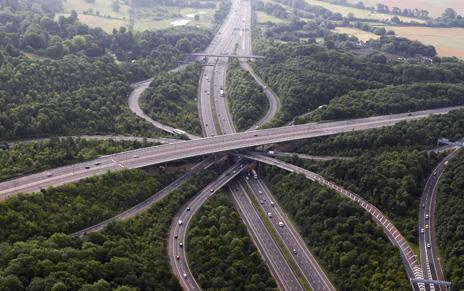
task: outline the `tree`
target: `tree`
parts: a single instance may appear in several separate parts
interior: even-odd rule
[[[443,18],[448,19],[455,19],[457,15],[457,12],[452,8],[446,8],[442,16]]]
[[[192,49],[192,47],[191,43],[188,39],[184,38],[182,38],[177,41],[176,46],[177,49],[184,53],[191,53]]]

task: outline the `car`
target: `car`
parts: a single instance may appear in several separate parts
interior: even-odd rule
[[[264,204],[264,201],[262,200],[259,201],[261,202],[259,203]]]
[[[249,178],[250,177],[246,176],[246,180],[249,180]]]
[[[425,219],[429,219],[429,214],[425,214]]]
[[[264,193],[260,190],[258,190],[259,195],[260,194],[262,194]]]
[[[421,228],[420,232],[421,230],[421,233],[424,233],[424,228]]]
[[[178,235],[177,234],[173,236],[175,237],[173,238],[178,239]]]
[[[187,278],[187,274],[185,273],[183,273],[183,278]]]
[[[190,211],[191,210],[190,207],[186,207],[188,208],[185,210]]]
[[[273,213],[269,212],[267,214],[269,218],[272,218],[272,214]]]
[[[430,243],[427,243],[427,248],[431,248],[431,247]]]
[[[181,247],[183,247],[183,243],[181,241],[179,244],[179,247],[183,248]]]
[[[216,135],[213,133],[212,132],[210,136],[213,137]]]
[[[100,165],[102,163],[98,162],[95,162],[94,165]]]
[[[177,255],[176,258],[176,260],[180,260],[180,256]]]
[[[255,132],[254,137],[257,137],[259,135],[256,133]]]
[[[270,203],[273,208],[275,206],[274,202],[271,201]]]
[[[433,176],[436,176],[437,175],[437,171],[434,171]]]
[[[283,228],[284,227],[284,223],[281,221],[280,220],[278,224],[279,226],[279,227]]]
[[[85,166],[85,169],[90,169],[90,166]]]
[[[178,220],[178,224],[181,225],[182,225],[183,221],[182,220]]]
[[[133,155],[133,158],[138,158],[140,156],[136,155]]]
[[[47,177],[50,177],[54,175],[50,172],[48,172],[47,175]]]
[[[297,254],[297,250],[295,249],[293,249],[293,254],[297,255],[295,254]]]
[[[266,90],[267,88],[267,86],[263,86],[263,89]]]
[[[214,188],[211,188],[210,191],[211,193],[214,192]]]
[[[425,208],[425,204],[423,202],[422,207],[423,208]]]
[[[412,113],[408,113],[408,116],[412,116]]]
[[[205,127],[208,127],[208,124],[205,124]]]
[[[236,172],[236,170],[233,170],[234,175]]]
[[[425,226],[425,229],[428,229],[429,227],[429,225],[427,223]]]

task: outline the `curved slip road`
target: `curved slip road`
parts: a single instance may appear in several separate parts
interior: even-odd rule
[[[145,120],[151,124],[159,129],[169,133],[173,134],[175,128],[154,120],[146,114],[142,110],[139,103],[140,98],[143,92],[147,89],[154,78],[152,78],[133,84],[134,89],[130,94],[128,100],[128,104],[131,111],[141,118]],[[198,139],[201,137],[188,133],[184,134],[190,139]],[[182,65],[170,71],[171,72],[176,72],[181,70],[185,68],[185,65]]]
[[[211,196],[219,190],[242,171],[244,168],[241,161],[239,161],[219,176],[216,180],[211,183],[186,203],[181,208],[174,217],[171,224],[168,240],[168,255],[172,272],[175,274],[184,290],[202,290],[192,274],[187,260],[186,251],[187,246],[185,245],[186,235],[189,223],[194,215],[206,201]]]
[[[435,238],[435,216],[437,189],[439,181],[443,173],[446,168],[446,164],[459,153],[457,149],[452,149],[452,152],[442,160],[432,172],[427,181],[422,193],[418,217],[418,233],[421,262],[421,266],[424,271],[426,279],[443,281],[445,280],[444,276],[438,255],[438,249]],[[440,290],[446,291],[447,287],[439,285],[427,284],[425,289],[428,291],[433,291]]]
[[[393,244],[399,248],[408,277],[418,279],[424,279],[423,275],[423,271],[418,262],[415,255],[408,243],[397,229],[381,211],[358,195],[341,187],[336,184],[329,181],[317,174],[297,166],[275,159],[263,155],[255,154],[241,154],[241,156],[247,158],[281,168],[290,172],[304,175],[307,179],[318,183],[331,189],[358,204],[370,214],[376,223],[382,227],[387,236]],[[424,284],[414,284],[413,289],[422,291],[425,290]]]
[[[119,214],[97,224],[83,229],[70,235],[74,237],[82,236],[88,233],[97,232],[102,230],[110,223],[116,220],[126,220],[146,210],[153,205],[181,186],[186,182],[190,180],[194,175],[201,171],[209,168],[214,164],[214,160],[210,158],[195,165],[183,175],[155,194],[151,196],[142,202]]]

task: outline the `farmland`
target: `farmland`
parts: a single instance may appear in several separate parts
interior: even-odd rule
[[[357,18],[365,19],[380,20],[388,20],[392,18],[393,15],[373,12],[365,9],[360,9],[338,5],[316,0],[305,0],[306,3],[313,5],[317,5],[325,8],[335,13],[339,13],[344,16],[346,16],[351,13]],[[404,17],[400,16],[399,18],[404,22],[411,22],[424,23],[424,21],[416,18]]]
[[[425,44],[436,46],[435,47],[439,56],[455,56],[464,60],[464,28],[449,28],[427,27],[411,27],[389,26],[385,26],[386,30],[394,30],[397,36],[408,38],[412,40],[417,40]]]
[[[458,13],[463,14],[464,12],[464,1],[460,0],[361,0],[366,6],[376,6],[376,4],[381,3],[387,5],[391,8],[392,7],[406,8],[411,9],[425,9],[429,11],[431,17],[437,17],[441,15],[446,8],[451,8],[455,9]],[[349,0],[350,3],[355,4],[360,1],[358,0]]]
[[[199,9],[159,6],[151,8],[137,9],[133,8],[134,30],[138,31],[164,29],[179,25],[183,25],[196,26],[204,28],[210,28],[212,24],[214,9]],[[101,27],[104,31],[109,32],[122,26],[128,26],[130,17],[130,7],[120,0],[120,8],[117,12],[112,9],[113,0],[97,0],[93,3],[89,3],[83,0],[75,0],[71,1],[67,0],[64,5],[64,9],[63,13],[58,13],[56,17],[63,15],[67,16],[73,9],[77,12],[80,21],[92,27]],[[194,20],[195,15],[199,16],[199,20]]]
[[[332,31],[338,33],[343,33],[357,37],[359,40],[363,41],[367,41],[371,39],[377,39],[380,37],[379,36],[373,33],[364,31],[359,29],[347,27],[337,27]]]

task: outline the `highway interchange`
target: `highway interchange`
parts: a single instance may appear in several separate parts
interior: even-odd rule
[[[266,226],[252,202],[256,199],[282,241],[312,290],[336,290],[306,246],[304,241],[259,177],[255,179],[246,174],[250,165],[244,158],[255,160],[305,175],[309,179],[332,189],[356,203],[369,212],[375,221],[382,227],[389,238],[399,248],[409,278],[444,280],[433,238],[433,217],[437,184],[448,160],[454,156],[454,151],[440,163],[428,180],[421,199],[421,208],[419,212],[419,244],[422,261],[420,265],[406,240],[381,211],[359,196],[331,182],[316,174],[272,158],[254,153],[240,155],[237,162],[182,207],[173,219],[168,240],[168,250],[171,266],[185,290],[202,290],[192,274],[186,259],[184,243],[188,225],[195,213],[208,198],[226,185],[235,205],[260,253],[271,271],[280,289],[285,290],[301,290],[305,289]],[[460,107],[446,108],[344,121],[337,121],[260,130],[251,130],[237,134],[228,106],[225,80],[228,58],[222,55],[251,55],[251,5],[249,0],[233,0],[231,11],[205,53],[221,57],[207,57],[208,66],[204,66],[199,84],[199,113],[205,139],[186,133],[191,140],[151,147],[102,157],[94,160],[50,170],[0,183],[0,200],[25,192],[34,192],[47,187],[56,186],[113,171],[147,166],[192,157],[238,150],[277,143],[393,125],[399,122],[424,118],[434,114],[445,114]],[[214,162],[210,159],[206,159],[184,175],[153,196],[119,215],[73,234],[79,236],[89,232],[98,231],[115,219],[126,219],[146,209],[186,182],[196,173],[211,166]],[[153,120],[142,111],[139,105],[140,94],[149,86],[152,79],[137,83],[129,98],[129,106],[134,113],[162,130],[172,133],[174,128]],[[277,97],[253,71],[248,62],[241,60],[241,66],[249,72],[263,89],[269,100],[269,110],[254,127],[259,127],[272,119],[280,105]],[[412,289],[423,290],[446,290],[434,285],[415,284]],[[221,95],[219,90],[224,90],[226,96]]]

